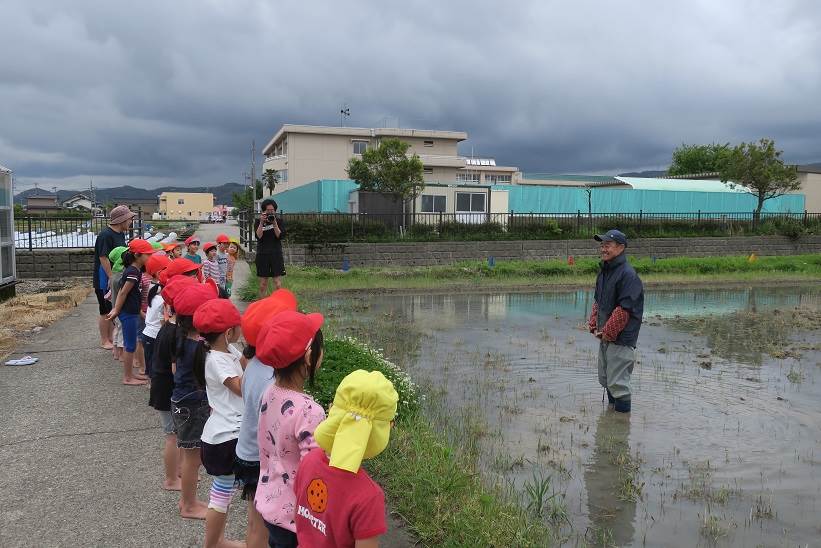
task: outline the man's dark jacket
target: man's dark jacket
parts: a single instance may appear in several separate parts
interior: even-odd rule
[[[600,330],[604,326],[614,309],[619,306],[629,313],[629,319],[627,324],[616,340],[616,344],[636,347],[642,319],[644,299],[642,283],[632,266],[627,262],[625,254],[623,253],[609,261],[602,261],[600,270],[596,281],[595,298],[598,308],[598,315],[597,322]]]

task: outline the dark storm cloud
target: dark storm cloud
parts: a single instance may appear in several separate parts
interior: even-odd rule
[[[818,32],[821,10],[814,2],[464,2],[271,2],[267,1],[27,2],[20,0],[0,4],[0,162],[14,168],[21,182],[80,186],[92,175],[98,184],[217,184],[238,178],[247,165],[250,140],[262,147],[282,123],[338,124],[339,104],[346,101],[352,110],[350,125],[418,127],[469,131],[462,153],[496,157],[499,163],[541,172],[601,172],[658,167],[667,164],[672,149],[682,142],[735,142],[773,136],[790,161],[821,160],[821,43]]]

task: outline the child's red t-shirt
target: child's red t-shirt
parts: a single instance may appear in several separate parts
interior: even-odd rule
[[[328,458],[322,449],[316,448],[306,455],[301,462],[296,476],[295,489],[297,497],[296,519],[296,529],[299,545],[314,547],[353,547],[356,541],[370,538],[384,534],[387,530],[385,515],[385,501],[383,491],[362,468],[356,474],[330,466]]]

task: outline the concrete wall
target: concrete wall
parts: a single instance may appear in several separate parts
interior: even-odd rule
[[[94,250],[90,248],[82,248],[78,249],[44,249],[31,251],[16,249],[17,279],[34,278],[50,278],[87,277],[90,286],[93,272]]]
[[[285,245],[285,263],[301,266],[315,266],[341,269],[343,257],[349,258],[351,266],[425,266],[452,263],[465,260],[485,260],[490,254],[498,260],[527,259],[531,260],[564,259],[571,255],[577,258],[586,257],[598,257],[598,246],[591,240],[535,240],[529,241],[393,243],[379,244],[362,243]],[[692,238],[682,240],[674,239],[634,239],[628,250],[628,255],[642,257],[656,256],[660,258],[680,256],[691,256],[698,257],[757,254],[763,256],[821,253],[821,236],[806,237],[796,242],[781,236],[762,237]]]
[[[312,244],[284,245],[285,264],[301,266],[316,266],[340,269],[343,257],[349,258],[351,266],[425,266],[452,263],[465,260],[484,260],[491,254],[498,260],[526,259],[533,260],[559,259],[564,260],[571,255],[577,258],[598,256],[597,245],[591,240],[535,240],[531,241],[390,243],[380,244],[355,243],[347,244]],[[754,252],[761,256],[770,256],[821,253],[821,236],[805,237],[796,242],[781,236],[759,237],[695,238],[681,240],[671,239],[634,239],[628,250],[629,255],[642,257],[655,256],[660,258],[680,256],[705,257],[709,256],[744,255]],[[18,278],[46,278],[87,277],[91,281],[93,264],[93,249],[16,250]],[[253,262],[253,254],[249,254],[248,260]]]

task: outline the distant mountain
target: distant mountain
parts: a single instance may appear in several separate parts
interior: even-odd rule
[[[129,186],[124,186],[108,188],[95,188],[96,201],[103,204],[139,199],[140,200],[155,199],[163,192],[210,192],[215,195],[215,205],[233,205],[233,193],[238,193],[244,190],[245,186],[235,183],[227,183],[219,186],[203,187],[190,187],[170,186],[153,189],[146,189]],[[46,192],[42,189],[29,189],[14,196],[14,203],[24,205],[28,196],[35,195],[54,195],[50,192]],[[84,190],[58,190],[57,195],[60,202],[65,200],[78,193],[89,195],[88,189]]]
[[[655,178],[662,177],[666,175],[666,170],[647,170],[649,171],[634,172],[622,173],[618,176],[629,177],[638,177]]]

